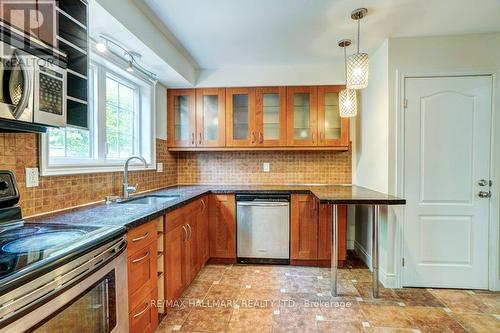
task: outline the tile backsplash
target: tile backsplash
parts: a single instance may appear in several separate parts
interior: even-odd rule
[[[201,152],[168,153],[166,140],[157,139],[157,162],[162,162],[164,171],[160,173],[153,171],[130,172],[129,184],[139,183],[139,191],[151,190],[177,184],[331,184],[351,183],[351,152],[313,151]],[[24,216],[29,216],[77,206],[102,200],[107,195],[117,195],[121,194],[122,172],[101,173],[61,176],[40,177],[39,187],[27,188],[25,182],[25,168],[38,167],[38,139],[36,134],[10,134],[0,133],[0,170],[10,170],[15,172],[21,195],[20,203]],[[269,163],[269,172],[263,172],[263,163]]]
[[[351,183],[351,152],[313,151],[269,151],[251,152],[185,152],[179,153],[178,162],[178,180],[179,184],[285,184],[338,184]],[[269,163],[269,172],[263,172],[263,166],[265,162]]]
[[[0,133],[0,170],[9,170],[14,171],[17,179],[21,197],[20,203],[24,216],[28,216],[76,206],[101,200],[107,195],[117,195],[121,193],[122,172],[101,173],[61,176],[40,177],[40,183],[38,187],[29,188],[25,187],[25,167],[38,167],[38,140],[36,134],[8,134]],[[177,153],[168,153],[167,144],[165,140],[157,139],[157,162],[162,162],[164,171],[160,173],[152,171],[129,172],[129,184],[139,183],[139,191],[149,190],[163,187],[177,183]]]

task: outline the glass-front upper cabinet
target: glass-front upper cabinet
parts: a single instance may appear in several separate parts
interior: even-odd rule
[[[318,89],[318,129],[319,137],[318,146],[343,146],[347,147],[349,144],[349,118],[340,118],[338,95],[343,86],[320,86]]]
[[[287,146],[316,146],[318,141],[317,129],[317,87],[287,87]]]
[[[286,146],[286,87],[264,87],[262,88],[256,88],[255,124],[255,134],[257,138],[257,144],[261,146]]]
[[[226,131],[226,146],[248,146],[257,144],[258,140],[255,131],[255,120],[254,116],[255,112],[255,88],[226,88],[226,118],[227,122]]]
[[[196,106],[196,126],[197,130],[196,141],[196,146],[201,147],[223,147],[225,144],[225,88],[204,88],[202,89],[196,89],[196,97],[197,101]]]
[[[171,147],[194,147],[196,144],[195,136],[196,132],[195,109],[195,91],[192,89],[170,89],[167,91],[168,97],[167,105],[168,109],[168,145]]]

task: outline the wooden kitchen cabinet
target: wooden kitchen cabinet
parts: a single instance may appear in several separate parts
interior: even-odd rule
[[[319,139],[316,144],[319,146],[349,146],[349,118],[340,118],[338,94],[344,88],[341,86],[318,86],[318,131]]]
[[[332,206],[329,204],[319,204],[318,231],[318,260],[322,260],[331,262],[331,247],[332,225]],[[338,262],[341,266],[345,262],[347,250],[347,205],[337,205],[337,214],[338,218],[337,222],[338,228]]]
[[[195,89],[169,89],[168,92],[167,103],[168,111],[168,145],[171,147],[196,147],[196,110]]]
[[[254,145],[258,143],[255,128],[255,88],[226,88],[226,118],[227,122],[226,131],[226,146],[237,147],[239,146],[246,147]]]
[[[202,206],[197,215],[197,229],[198,233],[197,237],[198,245],[198,257],[200,261],[200,265],[202,268],[210,257],[209,228],[209,207],[208,196],[203,196],[200,200]]]
[[[210,252],[210,257],[223,259],[236,260],[236,221],[235,194],[225,195],[212,194],[210,196],[209,207],[209,230]]]
[[[208,218],[206,202],[206,196],[190,203],[167,214],[165,218],[164,270],[165,272],[165,292],[167,301],[174,301],[179,298],[195,277],[206,261],[202,258],[204,254],[203,249],[207,247],[208,235]]]
[[[226,128],[225,119],[225,112],[226,108],[225,103],[225,88],[204,88],[200,89],[196,89],[196,128],[197,136],[196,147],[223,147],[225,144],[225,132]]]
[[[314,196],[309,194],[295,194],[291,196],[291,237],[290,241],[291,245],[291,260],[317,260],[318,240],[317,202]]]
[[[257,145],[267,147],[279,147],[286,146],[287,125],[286,120],[286,87],[260,87],[256,89],[255,96],[256,100],[255,105],[255,134],[257,138]]]
[[[158,276],[157,261],[158,252],[157,245],[157,234],[156,227],[158,223],[162,223],[162,218],[159,218],[133,229],[129,231],[127,236],[128,242],[127,254],[128,260],[128,281],[129,313],[129,324],[131,332],[153,332],[156,328],[158,320],[158,308],[153,306],[151,301],[157,300],[157,280]]]
[[[313,86],[296,87],[287,87],[287,99],[286,103],[287,107],[287,146],[316,146],[318,141],[317,114],[317,87]]]
[[[327,204],[320,204],[313,195],[295,194],[291,196],[291,256],[292,264],[306,264],[329,265],[331,258],[331,244],[332,224],[331,205]],[[340,265],[346,260],[347,205],[338,205],[338,259]]]

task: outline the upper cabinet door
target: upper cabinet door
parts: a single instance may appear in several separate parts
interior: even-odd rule
[[[255,88],[226,88],[226,117],[227,121],[226,134],[226,146],[252,146],[258,143],[255,131]]]
[[[168,99],[168,143],[170,147],[195,147],[196,143],[195,120],[195,89],[167,89]]]
[[[343,146],[347,147],[349,144],[349,118],[341,118],[339,112],[339,104],[338,95],[343,86],[320,86],[318,89],[318,129],[319,137],[318,146]]]
[[[266,88],[256,88],[255,124],[255,133],[258,145],[263,146],[286,146],[286,87],[268,87]]]
[[[316,146],[318,142],[317,127],[317,87],[287,87],[287,144],[290,146]]]
[[[223,147],[225,144],[225,88],[204,88],[196,90],[196,96],[197,100],[196,111],[197,126],[196,145],[199,147]]]

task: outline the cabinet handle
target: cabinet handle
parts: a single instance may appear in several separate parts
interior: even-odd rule
[[[140,316],[144,313],[149,309],[149,304],[148,301],[145,305],[147,306],[141,311],[133,316],[133,318],[136,318]]]
[[[202,140],[202,134],[200,131],[199,136],[199,143],[201,146]]]
[[[325,133],[324,132],[320,132],[320,141],[323,142],[324,142],[325,138]]]
[[[313,131],[312,136],[312,142],[314,145],[315,141],[315,134]]]
[[[203,198],[202,200],[201,198],[202,206],[203,206],[202,209],[202,213],[205,211],[206,205]]]
[[[188,240],[190,240],[192,235],[192,229],[190,225],[191,224],[187,224],[187,226],[189,229],[189,236]]]
[[[255,134],[252,130],[251,135],[252,138],[251,143],[254,144],[255,142]]]
[[[187,239],[188,235],[186,226],[184,226],[186,225],[182,226],[183,230],[184,230],[185,236],[183,240],[183,241],[187,241]]]
[[[195,143],[195,135],[193,131],[192,136],[192,145],[196,144]]]
[[[135,238],[132,239],[132,242],[136,242],[146,238],[149,236],[149,232],[146,232],[144,235],[139,237]]]
[[[263,136],[262,132],[259,132],[259,143],[262,144],[263,142]]]
[[[135,259],[131,262],[135,264],[140,262],[145,259],[145,258],[149,256],[149,250],[144,256],[137,259]]]

